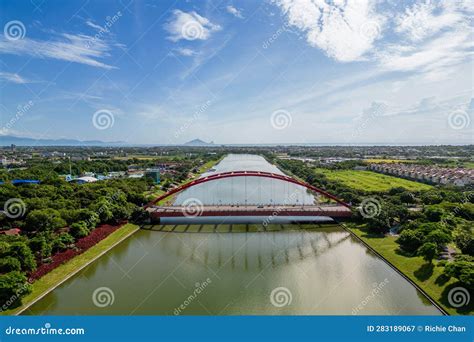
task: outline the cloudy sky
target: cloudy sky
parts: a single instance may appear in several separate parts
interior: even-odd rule
[[[196,138],[219,143],[299,143],[474,144],[473,57],[473,1],[383,1],[345,0],[139,1],[30,1],[2,0],[0,11],[3,33],[0,37],[0,134],[44,138],[66,138],[152,144],[177,144]]]

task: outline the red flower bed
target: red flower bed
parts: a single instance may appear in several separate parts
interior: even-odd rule
[[[50,263],[44,264],[39,265],[37,269],[29,275],[31,280],[36,280],[40,278],[54,269],[60,265],[68,261],[74,257],[82,253],[102,240],[119,228],[123,223],[119,223],[121,224],[115,226],[107,225],[103,225],[99,226],[92,231],[89,235],[78,240],[75,245],[77,247],[74,249],[70,249],[60,252],[59,252],[52,256],[52,260]]]

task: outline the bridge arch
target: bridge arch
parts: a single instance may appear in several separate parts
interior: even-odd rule
[[[174,194],[194,186],[204,183],[227,178],[240,177],[260,177],[280,180],[302,186],[308,189],[316,192],[324,196],[333,200],[344,207],[351,208],[351,205],[345,202],[333,195],[319,188],[285,175],[259,171],[232,171],[230,172],[217,173],[205,177],[199,178],[181,185],[154,199],[144,207],[147,208],[154,205],[160,201],[169,197]]]

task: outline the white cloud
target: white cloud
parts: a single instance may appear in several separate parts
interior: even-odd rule
[[[98,31],[100,31],[105,30],[101,26],[96,24],[90,20],[86,20],[86,25],[87,25],[97,30]]]
[[[195,12],[184,12],[180,10],[173,10],[173,17],[163,27],[171,34],[167,37],[174,42],[176,42],[182,39],[187,40],[206,40],[210,37],[212,33],[221,30],[220,26],[212,23],[206,18],[201,16]]]
[[[189,57],[197,55],[197,52],[191,49],[187,48],[177,48],[172,50],[175,52],[180,55],[184,56]]]
[[[464,62],[472,55],[473,39],[473,33],[471,23],[471,18],[473,11],[459,2],[427,2],[416,4],[404,10],[406,11],[395,18],[396,32],[406,41],[402,43],[389,44],[379,54],[380,62],[384,70],[395,71],[413,71],[425,73],[431,80],[444,78],[452,72],[453,67]]]
[[[443,79],[453,73],[455,66],[465,62],[471,57],[474,44],[471,20],[474,10],[472,1],[453,1],[439,2],[433,1],[419,2],[401,9],[400,4],[394,5],[387,4],[389,10],[382,11],[376,6],[378,2],[365,0],[355,1],[299,0],[274,0],[285,15],[288,25],[293,26],[304,32],[308,43],[323,50],[330,57],[341,62],[349,62],[369,59],[378,63],[382,72],[395,71],[423,73],[426,78],[433,80]]]
[[[23,84],[30,83],[32,82],[24,78],[16,73],[0,72],[0,79],[2,79],[6,81],[18,84]]]
[[[326,3],[325,1],[298,0],[276,0],[277,4],[286,16],[289,25],[294,26],[304,32],[308,43],[323,50],[328,56],[343,62],[355,61],[364,59],[366,55],[372,51],[374,42],[380,38],[385,22],[385,17],[375,11],[375,3],[367,0]]]
[[[406,8],[404,13],[398,15],[395,19],[395,31],[404,35],[411,41],[420,41],[439,32],[441,30],[447,27],[451,27],[456,24],[463,21],[462,15],[458,12],[446,10],[447,9],[443,7],[441,2],[427,2],[423,3],[415,3],[412,7]]]
[[[23,55],[27,55],[33,57],[49,58],[83,64],[108,69],[115,68],[112,66],[97,60],[108,56],[111,49],[111,44],[103,40],[91,36],[80,34],[62,34],[58,39],[44,40],[38,40],[27,38],[14,41],[8,40],[4,38],[0,38],[0,53],[6,54]]]
[[[240,10],[230,5],[229,4],[226,8],[227,12],[238,18],[242,19],[244,18]]]

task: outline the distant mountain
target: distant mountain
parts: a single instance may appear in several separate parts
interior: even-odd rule
[[[71,139],[37,139],[25,137],[20,137],[4,135],[0,135],[0,146],[8,146],[12,144],[19,146],[103,146],[120,145],[125,143],[123,142],[105,142],[97,140],[93,140],[83,141]]]
[[[195,139],[190,141],[183,144],[186,146],[209,146],[214,145],[214,142],[210,141],[212,142],[208,143],[199,139]]]

